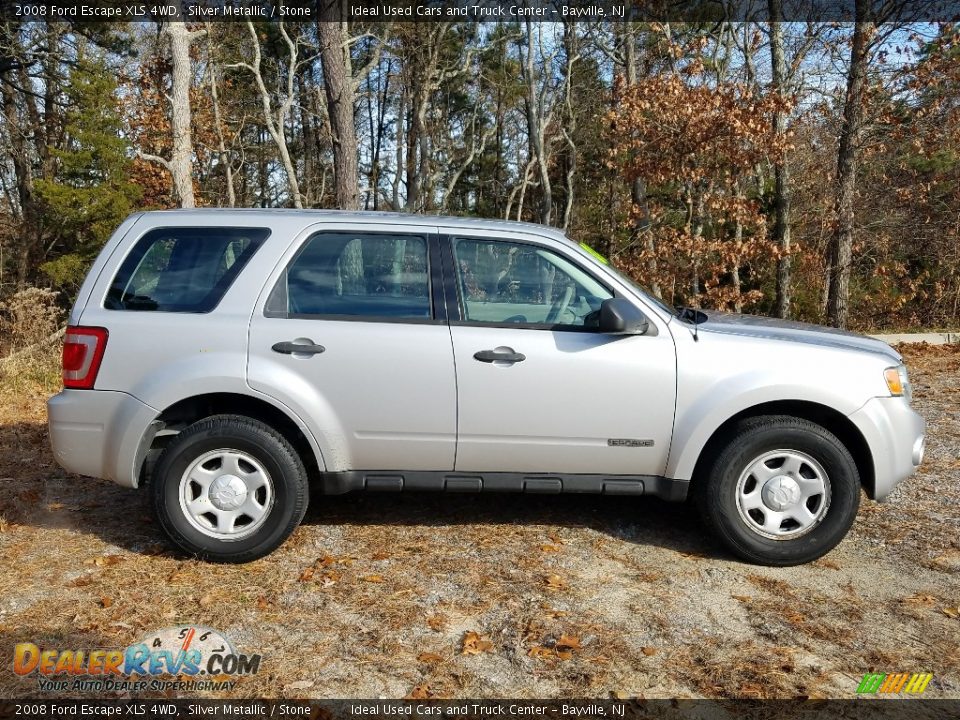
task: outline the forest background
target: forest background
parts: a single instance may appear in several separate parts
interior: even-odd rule
[[[768,0],[763,21],[490,23],[446,22],[0,23],[0,351],[13,351],[55,331],[92,260],[121,220],[135,210],[178,207],[280,207],[361,209],[526,220],[561,227],[669,303],[779,316],[861,330],[956,329],[960,298],[960,24],[892,21],[889,3],[856,0],[856,23],[784,21],[780,0]]]

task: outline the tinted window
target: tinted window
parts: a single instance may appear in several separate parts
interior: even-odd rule
[[[266,228],[184,228],[154,229],[140,238],[119,269],[109,289],[105,303],[107,309],[124,310],[204,313],[214,309],[242,269],[270,233]]]
[[[609,290],[581,268],[557,253],[539,246],[505,241],[459,239],[453,244],[464,319],[471,322],[544,326],[597,327],[601,302],[613,296]]]
[[[330,316],[385,318],[427,318],[431,316],[426,238],[413,235],[339,233],[314,234],[306,243],[279,280],[267,302],[266,314],[273,317]]]

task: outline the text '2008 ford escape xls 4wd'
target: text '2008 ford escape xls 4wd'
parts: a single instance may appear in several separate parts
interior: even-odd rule
[[[670,309],[625,279],[590,251],[546,227],[493,221],[320,211],[201,211],[137,213],[122,224],[95,261],[73,308],[63,350],[63,391],[49,401],[50,434],[56,458],[66,469],[149,491],[160,523],[177,547],[207,559],[240,563],[260,557],[278,547],[304,517],[309,489],[329,494],[354,490],[561,493],[651,494],[674,501],[693,495],[709,525],[734,553],[751,561],[783,566],[813,560],[837,545],[855,520],[861,488],[880,501],[922,461],[925,423],[910,407],[910,385],[900,356],[885,343],[848,333],[751,317]]]

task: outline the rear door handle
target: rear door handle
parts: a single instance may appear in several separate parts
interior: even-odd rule
[[[275,352],[283,354],[294,355],[313,355],[322,353],[326,350],[324,346],[307,342],[302,343],[289,341],[275,343],[271,349]]]
[[[515,363],[524,361],[527,357],[523,354],[515,352],[508,350],[487,350],[479,351],[474,354],[474,358],[479,361],[488,363],[501,362]]]

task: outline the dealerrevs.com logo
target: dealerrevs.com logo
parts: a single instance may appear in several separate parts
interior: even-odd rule
[[[224,635],[214,629],[198,626],[179,626],[152,633],[141,641],[120,649],[45,649],[32,642],[19,643],[14,647],[13,670],[20,677],[36,676],[39,690],[47,692],[79,692],[185,690],[230,690],[235,686],[237,677],[253,675],[259,671],[262,655],[239,653]]]

